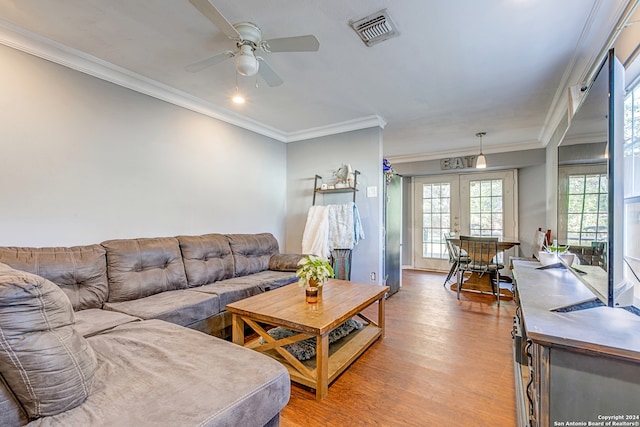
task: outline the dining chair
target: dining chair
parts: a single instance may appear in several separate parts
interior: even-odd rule
[[[465,258],[465,262],[467,259],[466,253],[461,253],[459,247],[454,240],[458,238],[457,237],[455,232],[446,232],[444,236],[449,257],[449,261],[451,265],[449,272],[443,284],[445,288],[451,279],[451,278],[457,271],[459,266],[460,258]]]
[[[500,279],[499,270],[505,267],[496,261],[496,256],[498,253],[498,237],[459,236],[460,247],[460,251],[465,251],[467,255],[466,259],[459,258],[457,273],[457,298],[460,299],[460,291],[463,285],[464,279],[464,274],[467,272],[476,273],[480,278],[488,273],[493,293],[496,295],[498,307],[500,304],[500,292],[499,283]]]

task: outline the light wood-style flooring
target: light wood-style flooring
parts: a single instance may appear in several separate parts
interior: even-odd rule
[[[316,402],[314,392],[292,383],[291,400],[281,413],[281,427],[334,426],[338,427],[361,426],[473,426],[512,427],[516,425],[515,397],[511,348],[511,329],[515,306],[512,300],[503,299],[499,308],[493,296],[462,292],[459,302],[454,291],[442,286],[445,275],[404,269],[402,289],[386,301],[386,336],[371,347],[329,387],[328,396],[320,402]]]

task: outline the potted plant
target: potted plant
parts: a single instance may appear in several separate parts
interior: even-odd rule
[[[305,288],[307,296],[307,301],[311,303],[316,302],[319,289],[324,283],[326,279],[334,276],[334,272],[328,260],[314,255],[308,255],[300,259],[298,263],[299,268],[297,269],[296,274],[299,278],[298,282],[299,286]]]

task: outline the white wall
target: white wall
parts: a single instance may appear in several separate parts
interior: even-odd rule
[[[300,252],[302,237],[308,211],[312,205],[315,174],[321,175],[329,184],[333,179],[332,172],[342,164],[350,164],[361,172],[358,178],[358,190],[356,200],[366,237],[355,248],[352,254],[352,280],[364,283],[381,283],[383,238],[382,203],[382,131],[377,127],[320,138],[287,144],[287,209],[285,246],[287,252]],[[341,203],[351,201],[350,194],[319,195],[316,204]],[[367,187],[376,187],[378,197],[367,197]],[[370,272],[375,272],[376,278],[375,282],[370,280]]]
[[[286,185],[286,150],[282,143],[66,68],[16,50],[0,45],[0,204],[0,245],[50,246],[94,243],[113,238],[164,236],[218,232],[272,232],[283,246]]]

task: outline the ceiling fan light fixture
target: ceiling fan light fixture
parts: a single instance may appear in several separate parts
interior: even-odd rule
[[[476,159],[476,166],[475,164],[476,169],[485,169],[487,166],[486,159],[483,153],[482,152],[482,139],[486,134],[486,132],[478,132],[475,136],[480,138],[480,153]]]
[[[235,63],[237,72],[242,75],[247,77],[256,75],[258,71],[259,65],[258,61],[253,52],[253,49],[248,45],[243,45],[240,49],[240,53],[236,57]]]
[[[296,36],[275,38],[267,40],[263,39],[261,29],[255,24],[251,22],[240,22],[232,25],[228,20],[214,5],[212,0],[189,0],[192,5],[231,40],[235,43],[237,50],[232,52],[228,50],[186,66],[186,71],[197,72],[231,58],[235,58],[236,78],[238,74],[251,77],[259,73],[266,83],[272,87],[280,86],[283,81],[264,59],[255,54],[257,48],[265,52],[316,52],[319,48],[319,40],[312,34]]]

